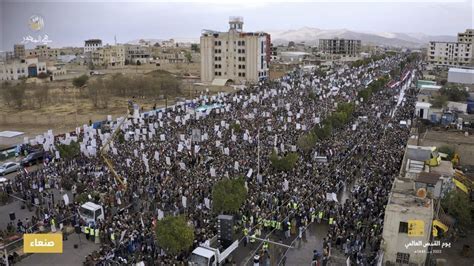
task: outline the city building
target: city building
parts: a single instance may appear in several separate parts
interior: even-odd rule
[[[382,235],[383,241],[381,249],[384,253],[383,260],[383,265],[425,265],[428,247],[423,245],[430,242],[433,215],[434,211],[431,199],[417,195],[415,189],[415,184],[413,180],[405,179],[395,179],[392,188],[387,205],[385,209],[384,226]],[[417,242],[421,241],[422,246],[414,245],[409,245],[413,241]]]
[[[319,39],[319,51],[323,52],[323,53],[335,56],[343,57],[357,57],[361,51],[361,40],[343,39],[336,38],[334,39]]]
[[[17,59],[21,59],[25,57],[25,45],[23,44],[15,44],[14,47],[14,58]]]
[[[39,61],[38,57],[26,57],[26,59],[19,60],[15,60],[8,62],[0,62],[0,80],[3,81],[16,80],[24,78],[33,77],[37,77],[41,73],[47,73],[46,62]]]
[[[126,45],[125,47],[126,55],[126,59],[125,59],[127,64],[145,64],[150,62],[151,56],[151,51],[150,47],[142,45]]]
[[[60,50],[55,48],[52,48],[46,45],[39,45],[32,49],[27,49],[26,54],[28,56],[35,57],[39,57],[40,60],[56,60],[56,59],[60,54]]]
[[[98,66],[107,68],[108,67],[121,67],[125,66],[125,46],[121,45],[117,45],[113,46],[107,45],[90,52],[91,56],[91,61],[94,66]]]
[[[271,56],[270,49],[270,35],[263,32],[243,32],[243,17],[231,17],[229,20],[229,32],[220,32],[209,30],[203,30],[200,40],[201,62],[201,81],[208,83],[218,80],[232,81],[233,83],[253,82],[268,78],[268,69]]]
[[[85,41],[84,49],[84,53],[91,52],[102,47],[102,40],[98,39],[90,39]]]
[[[462,33],[458,33],[458,38],[457,42],[445,42],[431,41],[428,48],[427,52],[428,60],[429,64],[433,66],[443,67],[460,66],[473,66],[474,64],[473,54],[472,50],[474,45],[473,29],[469,29]]]

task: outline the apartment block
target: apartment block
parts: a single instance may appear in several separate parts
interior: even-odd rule
[[[268,67],[271,56],[270,47],[270,35],[263,32],[243,32],[243,17],[230,17],[229,22],[229,28],[228,32],[220,32],[209,30],[203,30],[200,40],[201,60],[201,81],[208,83],[218,80],[229,80],[235,83],[253,82],[257,82],[268,77]]]
[[[339,56],[344,57],[357,57],[361,50],[361,40],[347,39],[333,38],[335,39],[319,39],[319,50],[324,53],[331,55]]]
[[[429,64],[433,66],[442,67],[450,67],[454,66],[461,67],[467,67],[474,66],[474,59],[472,50],[474,45],[473,29],[468,29],[462,33],[458,33],[458,38],[457,42],[443,42],[431,41],[428,48],[427,55]]]

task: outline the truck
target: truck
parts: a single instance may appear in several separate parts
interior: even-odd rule
[[[239,245],[239,241],[235,240],[232,244],[222,251],[219,248],[215,248],[208,244],[204,244],[194,249],[191,255],[189,265],[195,266],[215,266],[222,265],[224,261]]]
[[[79,214],[82,219],[88,224],[94,224],[97,222],[95,221],[103,220],[105,216],[104,215],[104,211],[102,206],[92,202],[87,202],[83,204],[82,204],[79,210]]]

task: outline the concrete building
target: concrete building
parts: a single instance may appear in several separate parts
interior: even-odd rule
[[[125,59],[128,64],[137,64],[139,61],[139,64],[145,64],[150,62],[151,56],[151,51],[150,47],[141,45],[126,45],[125,47],[126,59]]]
[[[334,39],[319,39],[319,51],[320,51],[326,54],[343,57],[357,57],[361,51],[361,40],[343,39],[336,38]]]
[[[14,47],[14,58],[17,59],[23,59],[25,56],[25,45],[23,44],[15,44]]]
[[[106,45],[91,52],[91,61],[94,66],[98,66],[107,68],[108,67],[121,67],[125,66],[125,47],[122,45],[116,45],[114,46]]]
[[[229,20],[229,32],[220,32],[209,30],[203,30],[200,40],[201,60],[201,82],[210,83],[216,79],[223,80],[231,80],[236,83],[251,82],[258,82],[259,80],[268,78],[268,69],[271,56],[270,49],[270,35],[263,32],[243,32],[243,17],[231,17]]]
[[[443,42],[431,41],[428,48],[427,52],[428,60],[429,64],[433,66],[443,67],[460,66],[474,66],[473,52],[472,50],[474,46],[473,29],[469,29],[462,33],[458,33],[458,38],[457,42]]]
[[[26,54],[28,56],[37,57],[41,60],[56,60],[57,58],[60,54],[60,50],[58,49],[53,48],[49,47],[46,45],[39,45],[32,49],[27,49]]]
[[[423,245],[430,242],[433,216],[434,212],[432,200],[428,198],[418,197],[416,194],[414,181],[409,179],[395,179],[387,205],[385,209],[384,226],[382,236],[383,240],[381,248],[384,252],[383,261],[384,265],[425,265],[428,249],[428,247]],[[421,245],[408,245],[412,243],[421,243]]]
[[[468,69],[454,68],[450,68],[448,72],[448,82],[455,83],[457,83],[469,85],[474,85],[474,69]]]
[[[41,73],[47,73],[46,62],[39,61],[38,57],[28,57],[25,59],[19,60],[15,60],[7,63],[5,62],[0,62],[0,81],[19,80],[17,79],[32,77],[37,77]]]
[[[90,39],[85,41],[84,49],[84,53],[91,52],[102,47],[102,40],[98,39]]]

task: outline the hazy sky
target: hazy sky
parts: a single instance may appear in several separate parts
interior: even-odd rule
[[[199,38],[202,29],[226,30],[229,16],[244,16],[244,31],[297,29],[305,26],[326,29],[339,29],[343,28],[358,31],[391,32],[420,32],[432,35],[455,35],[460,32],[473,27],[473,0],[417,0],[385,1],[367,0],[363,1],[347,0],[343,1],[313,0],[266,2],[246,0],[226,2],[214,0],[206,3],[193,0],[173,2],[159,1],[143,1],[139,2],[123,1],[34,1],[0,0],[0,50],[12,50],[13,43],[20,43],[24,36],[35,36],[47,34],[53,42],[49,45],[53,47],[70,46],[83,46],[84,39],[99,38],[106,43],[113,43],[115,34],[119,43],[141,38],[165,39],[170,38]],[[37,32],[32,31],[28,26],[28,20],[34,13],[44,17],[44,30]]]

